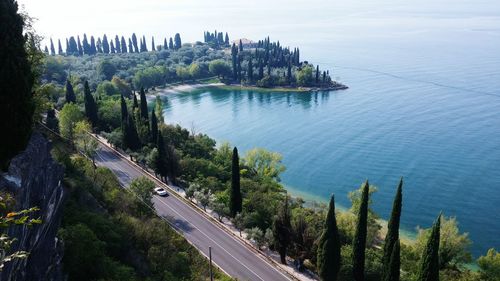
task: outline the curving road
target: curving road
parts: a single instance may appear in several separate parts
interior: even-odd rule
[[[261,256],[245,246],[239,239],[234,237],[221,228],[181,199],[173,195],[166,197],[153,196],[153,200],[156,211],[160,216],[166,217],[175,228],[192,244],[201,252],[208,257],[208,248],[212,246],[212,256],[213,262],[221,268],[229,275],[240,280],[259,280],[272,281],[291,280],[268,262],[264,260]],[[128,186],[132,179],[142,176],[146,176],[152,178],[158,185],[162,184],[156,180],[111,149],[101,144],[100,143],[96,158],[96,165],[108,167],[114,172],[123,186]],[[167,189],[170,194],[174,192]]]

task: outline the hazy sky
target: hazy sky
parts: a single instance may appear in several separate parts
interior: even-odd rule
[[[468,30],[486,32],[491,32],[493,36],[499,36],[500,24],[500,7],[497,0],[405,0],[310,0],[306,1],[260,0],[245,1],[231,0],[145,0],[141,1],[133,0],[112,1],[108,0],[17,0],[25,8],[30,15],[38,19],[36,26],[37,31],[47,38],[63,38],[84,33],[88,35],[101,36],[106,33],[109,38],[117,34],[129,37],[133,31],[139,35],[146,35],[148,45],[153,35],[157,43],[179,32],[185,43],[203,39],[203,30],[216,30],[228,32],[231,38],[247,37],[254,40],[269,35],[289,44],[308,42],[312,40],[332,40],[343,41],[360,37],[413,35],[442,30],[459,31]],[[319,36],[311,30],[324,29],[324,36]]]

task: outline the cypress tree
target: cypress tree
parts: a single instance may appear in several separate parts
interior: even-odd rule
[[[392,213],[388,223],[388,229],[387,233],[385,237],[383,263],[383,271],[384,280],[394,280],[388,277],[392,272],[390,265],[391,258],[393,253],[393,249],[395,245],[399,239],[399,232],[400,220],[402,205],[402,192],[403,178],[401,177],[393,203]],[[398,277],[399,275],[399,268],[398,270]]]
[[[103,53],[102,44],[102,42],[100,38],[98,37],[96,44],[96,49],[97,53]]]
[[[54,56],[55,54],[55,49],[52,38],[50,38],[50,55]]]
[[[58,39],[58,54],[61,55],[63,54],[63,51],[60,39]]]
[[[252,59],[250,56],[248,64],[248,72],[247,70],[248,79],[250,82],[253,81],[253,70]]]
[[[168,39],[164,38],[163,47],[164,50],[167,50],[168,49],[168,45],[167,40]]]
[[[144,52],[148,52],[146,41],[145,37],[143,34],[143,39],[142,40],[144,48],[143,46],[144,49]]]
[[[441,216],[440,214],[434,223],[430,236],[428,240],[421,259],[421,267],[418,276],[417,281],[439,281],[439,257],[440,235],[440,224]]]
[[[240,175],[239,158],[238,151],[236,147],[234,147],[232,157],[232,177],[230,195],[230,199],[229,206],[231,217],[235,217],[238,212],[239,214],[242,210],[242,197],[240,187]]]
[[[153,107],[151,114],[151,140],[153,140],[153,143],[157,140],[158,136],[158,123],[157,118],[155,113],[155,109]]]
[[[173,40],[171,36],[169,40],[169,46],[168,44],[169,48],[169,49],[173,50],[174,48]]]
[[[134,52],[137,53],[139,52],[138,44],[137,42],[137,38],[134,32],[132,35],[132,41],[134,49]]]
[[[140,96],[140,108],[141,118],[145,119],[143,120],[148,120],[148,111],[147,102],[145,94],[144,89],[145,88],[141,87]]]
[[[69,39],[68,43],[68,47],[69,53],[67,50],[67,55],[71,55],[78,56],[78,46],[74,37],[72,35]]]
[[[287,79],[288,83],[291,83],[291,77],[292,73],[291,68],[291,62],[288,63],[287,74]]]
[[[325,281],[336,281],[341,267],[341,256],[340,252],[341,248],[341,244],[336,221],[335,214],[334,194],[331,198],[323,232],[320,238],[318,246],[317,263],[318,273],[321,279]]]
[[[94,37],[92,35],[90,41],[91,42],[90,45],[90,53],[93,55],[97,53],[97,51]]]
[[[129,53],[133,53],[134,52],[132,40],[129,38],[128,41],[128,47]]]
[[[382,280],[385,281],[399,281],[400,279],[400,242],[398,239],[395,244],[393,246],[392,251],[388,265],[388,268],[384,269],[386,270],[385,275]]]
[[[282,264],[286,264],[286,258],[287,250],[291,242],[291,231],[290,212],[288,206],[288,196],[286,196],[283,206],[278,215],[275,219],[273,225],[273,234],[275,241],[275,245],[280,255],[280,260]]]
[[[140,148],[141,146],[140,140],[137,131],[134,121],[131,114],[128,114],[125,126],[124,127],[123,138],[124,136],[124,144],[125,148],[128,148],[132,150],[136,150]]]
[[[109,54],[110,50],[110,48],[106,34],[103,35],[102,44],[103,51],[105,54]]]
[[[0,102],[0,120],[2,120],[0,127],[2,134],[2,145],[0,145],[0,169],[6,168],[9,160],[21,150],[25,147],[31,134],[33,119],[34,107],[32,97],[32,90],[35,78],[25,47],[26,39],[23,35],[23,30],[24,22],[23,18],[18,12],[18,6],[16,1],[10,0],[0,0],[0,83],[1,87]]]
[[[82,56],[83,54],[83,50],[81,42],[79,36],[77,36],[77,52],[79,56]]]
[[[369,184],[367,179],[364,184],[362,189],[361,202],[360,207],[358,212],[357,221],[353,243],[353,274],[354,280],[359,281],[364,281],[365,250],[366,246],[367,230],[368,208],[369,192]]]
[[[179,33],[176,33],[174,37],[175,44],[174,46],[177,51],[180,47],[181,49],[182,43],[181,38]]]
[[[319,65],[318,64],[316,68],[316,72],[315,81],[317,85],[319,82],[319,72],[320,74],[319,69]]]
[[[116,53],[120,53],[122,52],[120,46],[120,41],[118,35],[115,35],[115,40],[114,44],[115,50]]]
[[[87,55],[90,55],[91,53],[90,48],[90,44],[88,42],[86,34],[84,34],[82,42],[83,48],[83,53]]]
[[[225,45],[228,46],[229,46],[229,37],[227,31],[225,34]]]
[[[66,37],[66,55],[69,55],[70,51],[70,46],[69,48],[70,45],[68,40]]]
[[[120,42],[121,46],[121,52],[123,53],[127,53],[127,44],[125,39],[122,35]]]
[[[122,124],[128,117],[128,111],[126,103],[123,95],[121,95],[121,116]]]
[[[156,51],[154,39],[153,35],[152,38],[152,44],[151,42],[152,48],[151,46],[152,51]]]
[[[47,55],[49,55],[49,50],[47,46],[45,45],[44,49],[44,53]]]
[[[68,103],[72,102],[75,103],[76,101],[76,96],[74,92],[73,86],[71,84],[69,80],[67,80],[66,83],[66,91],[65,96],[67,104]]]
[[[93,127],[97,127],[98,118],[97,105],[90,91],[88,81],[85,81],[84,86],[84,99],[85,111],[86,115]]]
[[[239,52],[242,52],[243,50],[243,46],[241,38],[239,41],[239,47],[238,45],[239,49]]]
[[[110,40],[110,53],[113,54],[114,54],[116,50],[115,49],[114,44],[112,40]]]

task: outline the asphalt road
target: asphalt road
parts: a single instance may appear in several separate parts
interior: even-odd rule
[[[160,197],[155,195],[153,199],[154,205],[156,210],[159,215],[167,218],[184,236],[189,241],[200,251],[208,256],[209,247],[212,247],[212,260],[228,274],[233,277],[239,280],[259,280],[272,281],[291,280],[287,276],[283,274],[257,254],[242,244],[242,242],[225,231],[197,211],[192,206],[173,195],[166,197]],[[100,143],[96,158],[96,164],[100,166],[105,166],[111,169],[116,175],[123,186],[128,186],[131,180],[140,176],[148,176],[148,175],[113,151]],[[166,189],[171,195],[173,191]]]

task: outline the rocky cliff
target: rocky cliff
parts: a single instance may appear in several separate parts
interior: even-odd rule
[[[50,153],[51,145],[49,141],[39,133],[34,133],[25,151],[18,155],[12,160],[7,173],[0,176],[0,189],[10,191],[16,198],[16,210],[28,209],[35,206],[40,208],[36,215],[42,219],[42,224],[31,226],[20,226],[12,227],[9,231],[10,236],[18,239],[12,250],[23,250],[31,253],[27,259],[15,260],[6,264],[0,276],[0,280],[12,281],[19,280],[63,280],[62,269],[62,259],[63,247],[62,243],[56,236],[62,215],[64,192],[62,181],[64,174],[64,168],[53,160]]]

